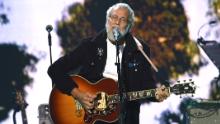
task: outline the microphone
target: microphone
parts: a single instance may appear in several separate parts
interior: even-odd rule
[[[47,31],[50,32],[54,29],[53,28],[51,25],[47,25],[46,28]]]
[[[119,41],[120,37],[121,39],[121,34],[118,27],[114,27],[113,30],[113,35],[115,40],[118,41]]]
[[[48,42],[50,47],[52,45],[51,40],[51,34],[50,33],[53,29],[54,28],[50,25],[48,25],[47,24],[46,29],[48,33]]]

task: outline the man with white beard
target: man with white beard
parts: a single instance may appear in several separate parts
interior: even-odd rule
[[[48,73],[56,87],[58,89],[63,93],[71,96],[80,103],[86,112],[90,113],[94,112],[95,113],[94,109],[98,106],[95,101],[98,99],[97,94],[88,90],[80,89],[82,88],[78,82],[72,79],[69,75],[73,70],[79,69],[77,74],[89,81],[93,83],[95,88],[96,82],[104,78],[110,78],[114,80],[114,81],[118,81],[118,72],[116,64],[115,65],[117,59],[120,64],[120,81],[122,85],[123,92],[131,92],[150,89],[157,88],[155,94],[155,98],[145,99],[148,101],[162,101],[169,96],[169,92],[164,86],[156,88],[156,84],[152,76],[151,69],[151,64],[145,58],[142,54],[139,49],[140,47],[148,55],[150,55],[150,49],[144,42],[139,40],[133,36],[130,32],[133,26],[134,22],[134,12],[128,4],[122,3],[117,3],[109,8],[107,11],[106,20],[106,29],[101,31],[98,35],[91,38],[84,39],[79,46],[70,53],[60,58],[51,65],[48,70]],[[139,124],[139,118],[140,104],[144,101],[140,100],[134,100],[130,101],[126,96],[124,105],[123,109],[124,117],[123,119],[125,124]],[[119,115],[117,118],[110,121],[106,120],[101,117],[99,119],[95,120],[95,124],[106,124],[106,122],[114,124],[114,123],[118,123]],[[98,96],[105,99],[101,99],[105,103],[109,101],[108,97],[104,98],[105,94],[101,93],[102,94]],[[116,60],[116,43],[118,46],[118,57]],[[68,124],[75,123],[77,122],[68,122]],[[105,105],[99,105],[104,107]],[[111,87],[108,89],[111,90]]]

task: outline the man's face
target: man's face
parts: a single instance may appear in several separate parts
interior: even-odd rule
[[[114,27],[118,27],[120,31],[120,32],[122,35],[123,37],[127,32],[127,28],[126,30],[128,23],[128,10],[124,8],[119,8],[112,10],[112,12],[109,18],[108,17],[107,26],[106,24],[108,38],[113,41],[115,41],[113,35],[112,31]]]

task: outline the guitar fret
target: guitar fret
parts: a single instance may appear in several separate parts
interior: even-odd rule
[[[138,95],[138,92],[129,92],[128,95],[128,100],[133,100],[137,99]]]
[[[140,98],[143,98],[144,96],[144,92],[140,91],[138,93]]]
[[[109,95],[108,98],[108,102],[111,104],[116,103],[120,101],[119,97],[116,93],[116,95]]]
[[[146,93],[145,97],[154,97],[155,95],[155,90],[154,89],[152,90],[148,90],[144,93]]]

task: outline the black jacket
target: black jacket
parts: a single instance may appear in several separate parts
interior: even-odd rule
[[[71,90],[75,87],[77,87],[76,83],[70,78],[69,74],[79,69],[78,74],[92,82],[98,81],[99,79],[103,78],[103,72],[105,67],[107,55],[107,44],[106,40],[107,36],[105,29],[104,31],[100,32],[96,37],[83,40],[78,47],[68,54],[67,54],[59,59],[50,66],[48,70],[48,73],[56,87],[66,94],[70,94]],[[152,77],[150,64],[148,62],[137,48],[137,46],[133,38],[129,32],[125,37],[126,45],[123,52],[122,59],[122,76],[123,82],[126,87],[126,91],[131,91],[144,90],[148,89],[155,88],[155,83]],[[149,47],[145,44],[141,42],[143,46],[145,52],[150,56],[150,51]]]

